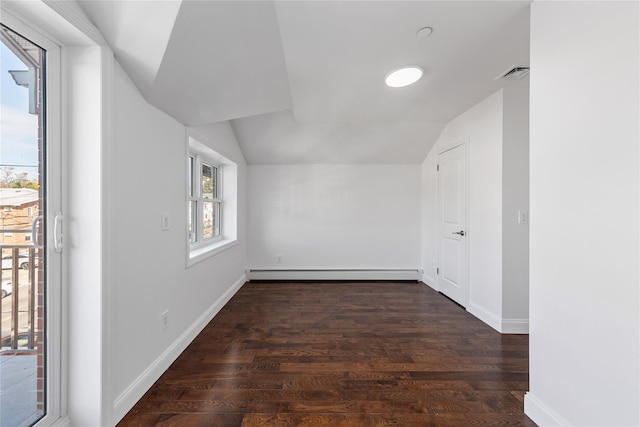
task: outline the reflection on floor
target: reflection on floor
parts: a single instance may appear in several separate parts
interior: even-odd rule
[[[418,282],[252,282],[245,284],[122,420],[118,427],[167,426],[235,426],[239,427],[310,426],[423,426],[457,427],[478,426],[536,426],[523,412],[523,398],[528,387],[528,336],[500,334],[433,289]]]

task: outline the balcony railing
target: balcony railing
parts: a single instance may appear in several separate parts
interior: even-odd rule
[[[39,257],[36,248],[32,245],[23,245],[0,244],[2,255],[2,295],[0,327],[0,352],[29,352],[35,350],[38,343],[37,336],[38,320],[39,314],[38,301],[42,301],[40,282],[42,277],[39,266]]]

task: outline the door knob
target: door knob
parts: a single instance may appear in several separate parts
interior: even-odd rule
[[[462,236],[466,235],[465,234],[464,230],[462,230],[458,232],[452,232],[452,234],[456,234]]]

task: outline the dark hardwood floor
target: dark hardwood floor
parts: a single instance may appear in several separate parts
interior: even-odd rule
[[[414,282],[249,282],[242,288],[122,420],[118,426],[349,426],[536,426],[523,412],[523,396],[528,387],[528,337],[524,335],[501,335],[440,294],[423,284]]]

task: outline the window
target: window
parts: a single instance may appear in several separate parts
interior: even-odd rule
[[[187,170],[186,226],[187,244],[187,267],[236,243],[237,229],[237,165],[233,162],[189,136],[186,162]]]
[[[189,218],[189,240],[192,245],[199,245],[214,241],[221,240],[221,208],[222,202],[220,186],[221,178],[221,167],[209,159],[205,158],[200,154],[190,153],[188,160],[188,190],[189,198],[188,202]]]
[[[33,209],[32,207],[28,207],[27,210],[27,215],[28,217],[32,217],[33,215]]]

